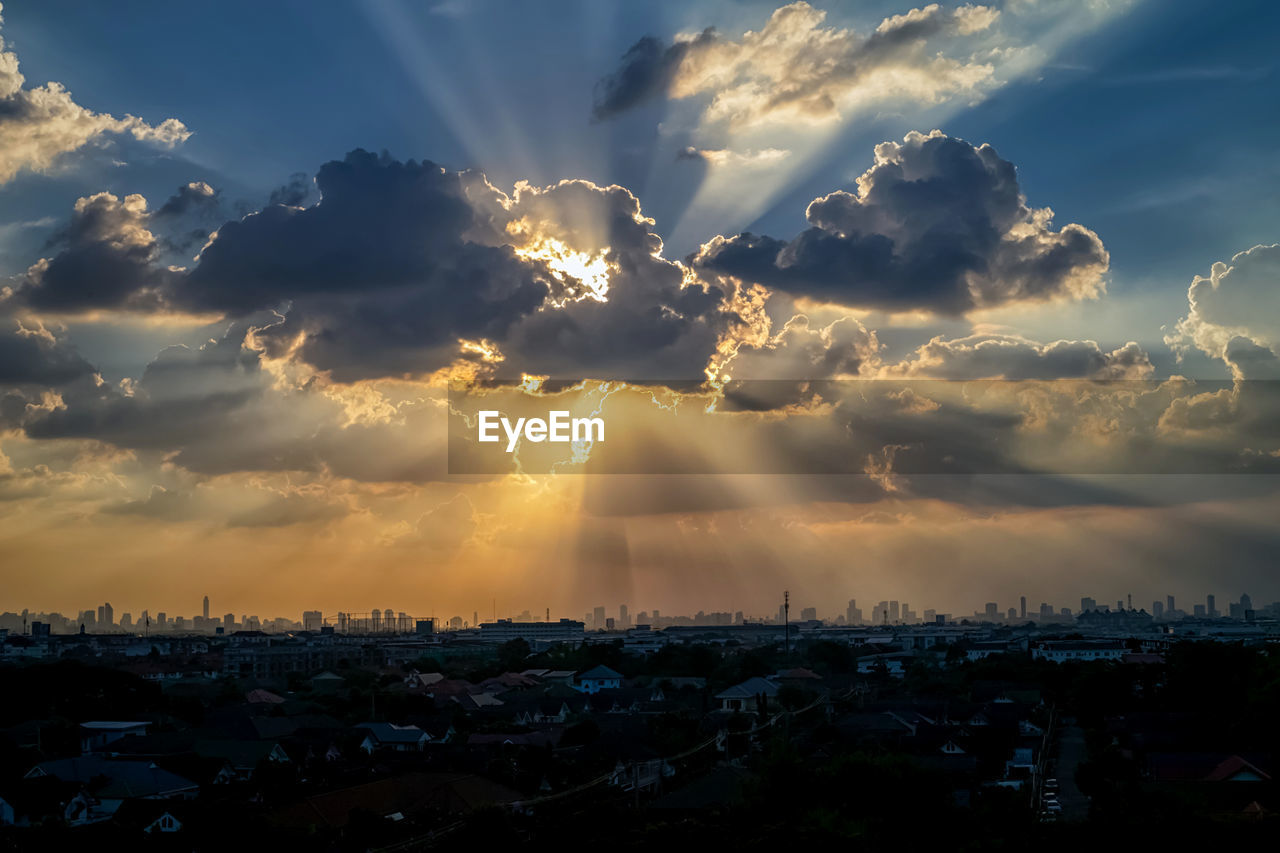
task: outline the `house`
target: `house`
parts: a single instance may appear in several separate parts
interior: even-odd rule
[[[721,711],[753,713],[765,710],[768,705],[768,700],[776,698],[778,694],[778,686],[771,681],[758,677],[754,677],[729,688],[716,695],[716,699],[721,701]]]
[[[1167,783],[1211,782],[1244,783],[1271,782],[1272,776],[1258,766],[1262,758],[1254,757],[1253,761],[1236,754],[1208,753],[1153,753],[1148,756],[1148,772],[1152,781]]]
[[[1096,640],[1094,641],[1047,641],[1034,644],[1031,649],[1032,658],[1058,663],[1069,661],[1119,661],[1130,652],[1122,641],[1114,640]]]
[[[123,804],[113,817],[113,823],[122,827],[139,831],[144,834],[171,834],[181,831],[184,822],[182,818],[186,810],[172,802],[145,800],[132,800]]]
[[[255,689],[246,693],[245,698],[246,702],[250,704],[261,704],[272,705],[281,704],[285,702],[284,698],[272,692],[262,689]]]
[[[69,825],[77,826],[110,820],[125,801],[136,799],[158,800],[193,799],[199,794],[199,784],[170,772],[149,761],[115,760],[98,757],[83,757],[44,762],[35,766],[25,775],[25,779],[54,778],[79,785],[80,790],[66,805],[63,816]]]
[[[622,675],[606,666],[600,665],[576,676],[577,683],[574,687],[581,692],[589,694],[595,694],[602,690],[617,689],[621,687]]]
[[[862,675],[868,675],[876,673],[882,666],[889,675],[896,678],[905,678],[906,668],[914,657],[910,652],[888,652],[862,656],[857,659],[857,674]]]
[[[342,687],[345,682],[343,677],[329,671],[324,671],[310,678],[310,683],[313,689],[319,693],[330,693],[335,691]]]
[[[561,730],[554,729],[541,731],[505,734],[501,733],[478,733],[470,735],[467,740],[467,745],[473,747],[555,746],[560,740]]]
[[[370,754],[377,750],[384,749],[397,752],[405,752],[420,751],[430,739],[426,732],[415,725],[401,726],[389,723],[369,722],[355,728],[363,731],[364,736],[359,748]]]
[[[782,685],[789,684],[800,687],[812,686],[817,682],[821,681],[821,677],[807,668],[798,667],[779,671],[770,679]]]
[[[196,754],[206,758],[217,758],[226,762],[213,781],[220,783],[249,780],[263,762],[274,764],[291,764],[291,759],[280,743],[271,741],[222,739],[199,740],[195,746]]]
[[[529,722],[537,724],[563,724],[572,713],[567,702],[560,700],[544,700],[539,702],[530,717]]]
[[[990,641],[988,642],[973,642],[965,651],[965,658],[969,661],[981,660],[994,655],[1007,654],[1010,650],[1010,643],[1001,641]]]
[[[146,735],[150,722],[100,721],[90,721],[80,724],[81,753],[89,753],[99,751],[105,746],[130,735]]]
[[[452,700],[464,709],[469,711],[495,709],[503,707],[505,703],[492,693],[470,693],[453,696]]]

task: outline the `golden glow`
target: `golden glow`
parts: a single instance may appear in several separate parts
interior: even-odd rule
[[[575,250],[558,238],[544,235],[535,235],[531,241],[522,246],[513,247],[517,255],[526,260],[542,261],[550,273],[563,288],[563,296],[551,301],[561,305],[567,302],[589,298],[606,303],[610,280],[610,266],[607,259],[608,247],[594,254]],[[527,219],[518,219],[509,224],[506,231],[514,236],[529,236]]]

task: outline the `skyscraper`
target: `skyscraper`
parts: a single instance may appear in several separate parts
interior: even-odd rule
[[[1209,594],[1206,598],[1206,615],[1210,618],[1216,617],[1218,614],[1216,610],[1216,602],[1214,594]]]
[[[1174,613],[1176,609],[1175,604],[1175,599],[1173,595],[1168,595],[1166,601],[1166,610],[1171,617]]]
[[[1027,600],[1025,595],[1020,597],[1020,618],[1024,620],[1027,618]]]
[[[605,620],[606,616],[606,609],[602,606],[596,606],[593,611],[593,627],[597,630],[604,630],[606,626]]]
[[[114,611],[111,604],[107,602],[100,609],[102,613],[102,617],[100,620],[102,628],[110,628],[114,626]]]
[[[856,599],[850,599],[848,603],[846,614],[846,624],[851,625],[856,625],[861,623],[862,619],[862,615],[861,610],[856,607]]]
[[[208,595],[205,595],[203,599],[203,618],[208,621],[210,614],[210,601]]]
[[[621,604],[619,607],[619,624],[622,629],[628,629],[631,627],[629,617],[629,612],[626,604]]]

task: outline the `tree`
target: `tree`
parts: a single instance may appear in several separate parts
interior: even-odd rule
[[[531,653],[531,649],[528,643],[522,638],[516,638],[500,645],[498,652],[498,662],[504,671],[520,671],[524,669],[524,663]]]

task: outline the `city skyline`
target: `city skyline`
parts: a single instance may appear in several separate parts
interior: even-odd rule
[[[350,2],[299,10],[234,0],[195,9],[153,0],[90,15],[68,0],[0,7],[0,556],[7,598],[65,612],[109,600],[115,609],[222,613],[369,610],[380,596],[441,617],[551,612],[577,619],[602,603],[772,615],[781,589],[802,609],[856,596],[960,613],[995,602],[1064,603],[1092,594],[1280,598],[1280,418],[1280,218],[1271,111],[1280,10],[1270,5],[1128,0],[911,4],[696,0],[690,3]],[[481,442],[475,408],[518,422],[559,412],[603,426],[577,441]],[[227,52],[247,32],[273,50]]]
[[[580,619],[551,611],[492,612],[484,617],[474,610],[471,621],[460,615],[415,614],[391,608],[335,611],[303,610],[299,620],[286,615],[265,617],[242,612],[209,617],[209,596],[203,598],[202,613],[191,617],[169,610],[121,611],[118,623],[113,618],[115,608],[108,602],[68,616],[57,611],[5,611],[0,614],[0,624],[22,615],[27,631],[35,617],[60,617],[73,628],[84,625],[89,634],[106,626],[124,631],[216,633],[244,630],[318,630],[326,626],[344,633],[421,632],[418,621],[430,620],[433,632],[474,628],[503,621],[522,623],[551,623],[557,620],[581,621],[587,631],[623,631],[637,626],[775,624],[783,623],[783,606],[774,617],[740,610],[699,610],[693,613],[635,609],[624,602],[611,609],[599,604]],[[1254,611],[1252,595],[1243,592],[1238,599],[1223,599],[1227,609],[1218,608],[1216,593],[1206,593],[1189,608],[1177,607],[1175,594],[1152,600],[1150,607],[1133,603],[1131,594],[1116,600],[1114,610],[1108,601],[1082,595],[1078,607],[1043,601],[1031,604],[1026,596],[1020,596],[1018,605],[1003,608],[999,601],[987,602],[970,614],[926,605],[910,610],[910,602],[893,599],[880,600],[865,610],[852,598],[845,607],[825,611],[800,603],[790,621],[867,627],[970,622],[1071,624],[1081,614],[1091,612],[1141,613],[1156,621],[1229,618],[1238,621],[1251,620],[1257,611],[1280,617],[1280,599]]]

